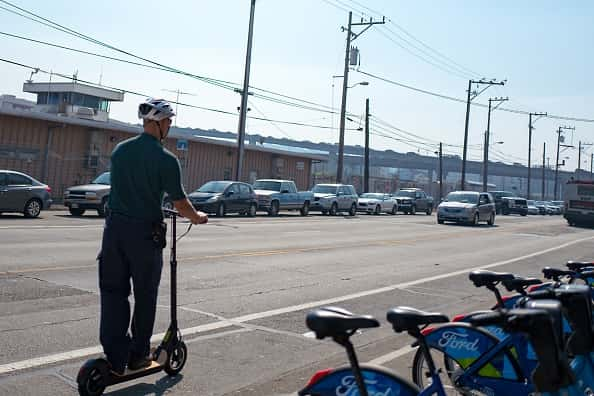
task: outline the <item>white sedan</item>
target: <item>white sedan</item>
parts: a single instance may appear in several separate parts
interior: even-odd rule
[[[372,213],[378,215],[382,213],[388,213],[394,215],[398,212],[398,205],[396,201],[390,194],[378,193],[365,193],[359,196],[357,208],[357,212],[363,212],[371,214]]]

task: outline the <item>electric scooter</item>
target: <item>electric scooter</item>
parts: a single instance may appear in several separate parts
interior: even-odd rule
[[[177,240],[176,235],[176,220],[178,215],[176,211],[163,208],[164,215],[171,218],[171,254],[170,258],[171,276],[170,296],[171,304],[170,309],[171,321],[168,329],[161,343],[152,354],[152,362],[150,366],[137,370],[126,369],[123,375],[117,375],[110,370],[110,366],[107,360],[102,358],[88,360],[80,369],[77,378],[79,396],[97,396],[102,395],[106,387],[164,371],[170,376],[176,376],[183,368],[187,359],[187,348],[181,337],[177,321],[177,275],[176,242],[188,233],[192,225],[190,224],[187,231]]]

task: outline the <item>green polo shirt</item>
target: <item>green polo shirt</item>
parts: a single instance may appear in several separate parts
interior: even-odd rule
[[[159,140],[145,132],[138,136],[119,143],[111,154],[111,190],[109,198],[109,207],[112,212],[143,220],[154,221],[162,219],[161,207],[165,191],[173,202],[174,201],[185,198],[186,194],[182,185],[180,164],[175,155],[163,147]]]

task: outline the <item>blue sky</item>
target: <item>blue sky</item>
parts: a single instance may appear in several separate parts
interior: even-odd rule
[[[485,104],[490,96],[509,96],[510,100],[502,107],[584,118],[594,118],[594,81],[591,74],[594,64],[592,52],[594,1],[475,1],[301,0],[257,0],[252,64],[251,85],[339,108],[341,82],[336,78],[334,89],[332,76],[342,74],[345,34],[339,28],[347,23],[348,15],[341,7],[352,9],[357,20],[365,10],[358,3],[380,12],[393,22],[370,29],[354,42],[361,51],[361,70],[403,83],[464,99],[469,73],[465,70],[448,73],[415,57],[392,41],[396,42],[422,57],[430,59],[390,32],[406,37],[395,24],[478,76],[509,80],[505,87],[492,87],[475,100]],[[83,33],[145,57],[200,75],[240,83],[243,76],[250,0],[185,0],[173,2],[142,0],[89,2],[12,0],[16,4]],[[196,96],[182,96],[180,101],[235,113],[240,99],[237,94],[193,79],[27,43],[0,36],[1,57],[66,74],[78,71],[78,78],[98,82],[101,74],[103,84],[175,100],[175,95],[163,90],[179,88]],[[353,71],[349,82],[370,81],[370,86],[358,86],[349,90],[348,110],[356,114],[363,114],[365,98],[370,98],[372,115],[397,127],[421,136],[423,150],[432,151],[437,140],[459,146],[463,140],[465,104],[447,101],[394,86]],[[248,133],[333,142],[338,140],[338,117],[250,98],[250,115],[329,126],[334,125],[336,129],[317,129],[252,120],[248,121]],[[492,114],[493,141],[504,141],[492,156],[526,163],[528,116],[497,111]],[[118,57],[124,56],[24,19],[0,9],[0,31],[17,34]],[[541,119],[535,125],[533,158],[538,162],[542,156],[542,142],[547,141],[547,154],[553,164],[557,126],[569,124],[577,127],[572,140],[594,141],[594,123]],[[237,131],[237,117],[181,107],[177,125],[233,131]],[[30,75],[26,70],[0,62],[0,93],[28,97],[21,92],[23,81]],[[478,160],[487,118],[486,110],[472,107],[469,140],[472,149],[469,156]],[[112,105],[112,118],[135,122],[136,104],[144,98],[127,94],[125,103]],[[416,147],[375,135],[371,137],[373,148],[403,151],[419,151]],[[347,144],[364,144],[362,132],[347,131]],[[567,170],[576,168],[577,150],[568,150],[562,157],[569,156]],[[461,154],[461,148],[448,147],[450,154]],[[359,119],[347,124],[353,129],[359,126]],[[48,76],[36,75],[35,81],[46,81]],[[430,51],[416,41],[417,47]]]

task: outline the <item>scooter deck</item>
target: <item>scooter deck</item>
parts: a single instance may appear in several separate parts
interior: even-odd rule
[[[161,367],[161,364],[154,360],[152,362],[151,360],[151,365],[140,369],[135,370],[131,370],[127,368],[126,369],[123,375],[124,376],[130,375],[133,374],[144,371],[153,369],[159,367]]]

